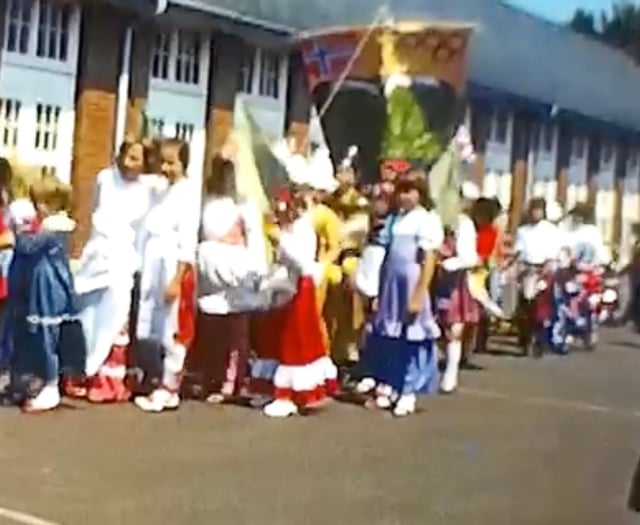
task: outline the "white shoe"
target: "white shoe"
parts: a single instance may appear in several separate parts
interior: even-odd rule
[[[27,401],[23,408],[25,412],[34,413],[48,411],[54,409],[59,406],[61,402],[61,398],[58,385],[54,385],[44,386],[36,397]]]
[[[294,415],[298,413],[298,409],[296,405],[291,401],[279,400],[275,400],[264,407],[263,411],[264,415],[274,418],[285,418]]]
[[[414,413],[416,409],[416,396],[412,394],[410,395],[405,395],[400,397],[396,405],[393,410],[393,415],[397,417],[404,417]]]
[[[224,394],[220,393],[211,393],[206,399],[206,403],[212,404],[216,404],[216,405],[224,403],[225,399],[226,399]]]
[[[150,394],[152,395],[136,397],[134,403],[142,410],[146,412],[159,413],[165,410],[174,410],[178,408],[180,403],[180,399],[178,393],[173,393],[165,389],[157,389]]]
[[[379,395],[375,397],[375,403],[377,408],[382,409],[387,409],[391,408],[392,404],[391,398],[389,396]]]
[[[358,382],[355,388],[355,391],[360,394],[366,394],[372,391],[376,386],[376,381],[372,378],[365,378]]]

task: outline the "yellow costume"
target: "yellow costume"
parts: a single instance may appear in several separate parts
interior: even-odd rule
[[[352,187],[343,192],[334,194],[328,203],[333,209],[342,221],[342,240],[340,248],[339,272],[341,277],[339,282],[330,282],[328,286],[327,299],[324,315],[332,341],[332,354],[336,362],[345,362],[358,360],[358,341],[361,329],[364,323],[363,306],[359,295],[353,291],[353,282],[359,256],[366,239],[369,225],[369,220],[367,208],[367,200],[354,188]]]
[[[318,261],[326,267],[323,279],[317,287],[316,293],[318,309],[321,316],[321,327],[327,348],[331,348],[331,340],[324,313],[330,283],[341,282],[341,272],[335,265],[340,253],[341,233],[341,221],[334,211],[324,204],[315,204],[310,211],[318,241]]]

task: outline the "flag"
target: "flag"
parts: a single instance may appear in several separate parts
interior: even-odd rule
[[[317,85],[326,82],[336,82],[348,67],[357,49],[361,35],[357,32],[349,31],[342,33],[330,33],[304,40],[301,44],[301,52],[310,90],[313,91]]]
[[[264,213],[270,210],[270,197],[274,191],[287,184],[288,179],[285,168],[274,155],[268,139],[258,125],[244,102],[238,100],[234,117],[234,138],[237,148],[236,158],[237,188],[238,194],[244,198],[249,198],[255,201]]]

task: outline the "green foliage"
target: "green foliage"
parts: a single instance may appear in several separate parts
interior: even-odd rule
[[[396,87],[387,99],[387,125],[383,139],[382,152],[383,158],[394,158],[423,161],[427,164],[433,163],[440,155],[444,149],[442,144],[435,134],[430,131],[428,124],[424,119],[422,110],[408,88]]]
[[[623,1],[615,4],[610,12],[601,11],[598,18],[595,13],[581,9],[577,9],[569,25],[575,31],[598,40],[605,44],[623,51],[640,64],[640,7],[629,1]]]

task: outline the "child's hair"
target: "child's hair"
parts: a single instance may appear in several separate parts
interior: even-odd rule
[[[46,177],[33,182],[29,189],[30,200],[35,204],[39,203],[43,203],[47,205],[51,213],[57,213],[65,211],[69,211],[71,204],[71,188],[67,185],[62,183],[51,177]]]
[[[188,143],[181,139],[177,138],[169,138],[162,141],[160,145],[162,147],[167,147],[176,148],[178,152],[178,157],[184,169],[185,175],[189,165],[190,159],[190,151]]]
[[[12,167],[8,159],[0,156],[0,206],[7,206],[13,199],[13,192],[12,185],[14,176]]]
[[[136,138],[132,136],[127,136],[118,149],[117,159],[119,160],[126,156],[130,148],[136,145],[140,145],[143,150],[143,171],[147,173],[154,173],[159,171],[159,157],[160,141],[157,139],[144,139]]]
[[[235,178],[235,166],[233,162],[219,154],[216,154],[212,160],[210,175],[205,179],[204,186],[205,194],[208,196],[225,196],[226,182],[230,177]]]

